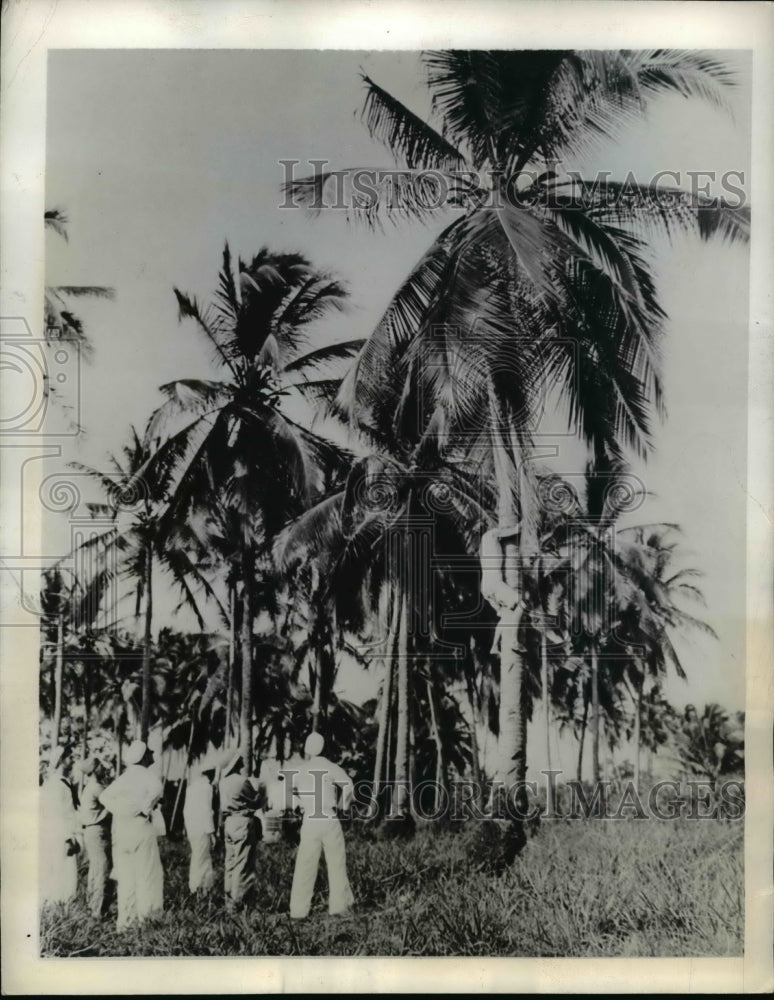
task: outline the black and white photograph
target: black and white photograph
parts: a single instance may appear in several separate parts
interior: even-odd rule
[[[43,154],[34,214],[38,300],[2,297],[4,519],[3,632],[27,644],[3,672],[6,717],[17,671],[24,674],[25,747],[35,747],[13,815],[36,814],[23,932],[41,963],[64,959],[73,984],[91,959],[736,959],[737,990],[751,946],[750,889],[770,884],[771,843],[751,844],[749,814],[770,790],[770,765],[750,771],[750,730],[770,748],[769,599],[749,583],[771,543],[751,457],[770,408],[752,381],[756,211],[753,44],[665,45],[521,41],[516,18],[481,46],[452,31],[448,45],[362,34],[346,45],[269,43],[234,14],[276,5],[224,5],[236,33],[228,44],[173,44],[187,5],[141,4],[169,17],[161,44],[92,44],[87,28],[45,51]],[[617,980],[624,992],[651,988],[642,971]],[[279,981],[254,979],[240,988],[263,993]],[[682,989],[682,963],[660,990]],[[15,753],[4,721],[4,769]],[[18,65],[4,56],[5,88]]]

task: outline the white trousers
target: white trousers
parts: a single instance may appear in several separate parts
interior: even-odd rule
[[[87,891],[88,906],[92,914],[97,917],[101,915],[104,903],[105,891],[108,868],[108,859],[107,855],[108,839],[104,825],[99,824],[84,828],[84,840],[88,864]]]
[[[329,914],[344,913],[354,901],[347,874],[344,836],[339,819],[318,819],[307,817],[302,824],[291,892],[290,907],[290,918],[298,919],[306,917],[309,912],[319,866],[320,854],[324,852],[329,884]]]
[[[212,838],[210,834],[188,834],[188,838],[191,849],[191,853],[189,873],[189,889],[193,894],[199,890],[207,892],[214,887],[215,876],[212,862],[211,845]]]
[[[114,870],[117,883],[117,897],[118,907],[117,928],[122,930],[135,920],[140,920],[163,911],[163,874],[156,833],[150,821],[142,817],[125,818],[114,816],[113,823],[114,830],[113,837]]]
[[[67,854],[67,844],[63,839],[55,840],[50,837],[44,837],[41,847],[41,864],[40,873],[42,902],[69,902],[76,896],[78,875],[76,856]]]

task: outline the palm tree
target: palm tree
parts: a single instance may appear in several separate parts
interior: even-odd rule
[[[241,583],[240,641],[241,663],[240,741],[248,768],[252,768],[252,729],[253,627],[256,614],[256,576],[273,539],[288,517],[306,506],[326,479],[322,469],[340,467],[344,461],[340,450],[292,420],[282,409],[283,398],[294,391],[312,399],[327,398],[339,383],[333,376],[313,377],[339,359],[350,357],[362,344],[356,340],[310,349],[310,324],[344,305],[346,290],[331,276],[318,271],[300,254],[274,254],[264,247],[249,263],[239,259],[235,270],[226,244],[215,298],[210,306],[202,309],[195,299],[175,289],[181,319],[190,318],[209,341],[225,377],[223,381],[179,380],[161,387],[167,401],[155,413],[149,432],[156,452],[150,464],[165,466],[173,480],[168,517],[175,523],[208,522],[208,496],[219,492],[224,505],[238,517],[241,536],[239,572]]]
[[[687,705],[677,733],[678,752],[680,763],[688,774],[715,782],[724,775],[744,773],[744,712],[737,712],[732,716],[717,703],[705,704],[701,717],[693,705]]]
[[[498,534],[489,536],[484,560],[500,565],[500,580],[488,593],[512,641],[502,643],[498,779],[505,788],[520,787],[525,777],[524,663],[519,634],[525,610],[521,564],[534,549],[536,512],[528,475],[519,484],[517,472],[530,453],[536,399],[551,386],[568,402],[570,420],[599,460],[619,457],[625,445],[647,454],[651,411],[663,402],[657,350],[664,319],[638,233],[654,223],[671,231],[693,224],[702,235],[748,239],[748,213],[716,200],[669,188],[571,181],[558,163],[594,139],[609,138],[656,94],[673,92],[722,105],[733,76],[722,63],[700,52],[531,51],[431,52],[423,56],[438,129],[419,118],[367,77],[364,116],[370,134],[390,148],[404,170],[372,177],[372,194],[350,200],[351,214],[373,224],[383,219],[428,217],[428,169],[443,183],[458,211],[402,285],[345,380],[335,406],[382,440],[389,428],[415,443],[430,435],[463,443],[490,467],[498,487]],[[356,168],[319,174],[288,185],[296,202],[320,211],[331,185],[352,184]]]
[[[43,573],[40,599],[43,616],[41,659],[45,664],[53,647],[53,697],[50,701],[52,724],[52,745],[56,745],[61,729],[66,681],[65,668],[69,666],[70,680],[76,679],[84,700],[84,728],[88,731],[91,687],[86,663],[100,659],[105,649],[100,633],[94,630],[102,601],[105,596],[107,580],[104,574],[96,573],[88,580],[56,564]],[[41,685],[41,700],[44,693]]]
[[[676,525],[657,524],[618,530],[616,540],[618,555],[625,580],[623,592],[620,596],[619,638],[632,649],[629,673],[635,690],[634,703],[635,783],[639,789],[643,704],[646,680],[649,676],[657,688],[671,666],[681,680],[687,677],[671,637],[675,632],[698,631],[717,639],[717,635],[709,625],[685,611],[681,605],[687,599],[704,605],[703,593],[693,581],[702,575],[698,569],[687,567],[675,570],[674,563],[679,554]]]
[[[139,734],[140,727],[142,678],[142,649],[138,646],[136,637],[118,628],[106,634],[112,651],[106,659],[99,686],[95,688],[94,707],[98,722],[103,727],[107,724],[112,730],[115,739],[117,773],[121,771],[122,763],[123,743]]]
[[[109,521],[111,525],[84,543],[83,547],[91,550],[102,575],[107,579],[121,573],[134,581],[135,615],[138,625],[142,614],[143,650],[140,738],[147,741],[150,725],[151,703],[151,666],[153,607],[153,577],[155,563],[169,571],[182,593],[182,602],[192,608],[202,628],[203,622],[193,586],[203,590],[207,596],[218,599],[201,568],[196,536],[184,522],[175,522],[167,517],[168,499],[166,491],[169,480],[151,474],[149,463],[152,453],[147,442],[132,427],[130,441],[124,448],[122,457],[110,456],[111,470],[109,474],[78,463],[70,463],[93,478],[105,494],[105,502],[88,504],[92,516]]]
[[[415,662],[438,651],[444,606],[432,598],[434,581],[420,572],[427,566],[422,549],[434,552],[436,580],[441,572],[449,576],[455,560],[469,553],[470,539],[488,516],[463,469],[438,459],[431,448],[414,454],[401,452],[396,440],[392,452],[375,450],[352,465],[344,487],[298,517],[280,536],[274,553],[283,572],[303,558],[311,558],[317,567],[325,616],[341,630],[362,630],[368,615],[386,622],[386,633],[379,654],[387,661],[381,695],[374,776],[374,797],[378,799],[380,783],[393,762],[395,790],[391,805],[392,818],[403,819],[410,810],[410,739],[412,692]],[[395,694],[393,761],[388,760],[387,737],[391,725],[393,690]],[[428,701],[427,712],[436,711],[437,705]]]

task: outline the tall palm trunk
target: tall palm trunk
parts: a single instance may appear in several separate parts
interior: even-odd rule
[[[145,586],[146,596],[144,634],[144,644],[142,666],[142,688],[141,729],[140,738],[147,743],[150,726],[150,674],[151,640],[153,604],[152,591],[152,574],[153,558],[152,547],[149,543],[146,548],[145,571]]]
[[[379,717],[373,785],[373,798],[377,801],[380,792],[382,781],[386,780],[385,769],[387,746],[387,737],[389,725],[389,711],[392,698],[392,692],[393,678],[395,667],[393,659],[389,658],[386,663],[385,672],[379,709]]]
[[[225,708],[225,723],[224,744],[227,748],[231,746],[232,736],[232,712],[234,669],[236,641],[236,594],[235,587],[232,582],[229,586],[229,632],[226,699]]]
[[[445,778],[445,766],[442,740],[440,733],[436,708],[434,688],[429,676],[426,681],[431,720],[432,734],[436,747],[436,771],[434,811],[437,816],[440,806],[442,794],[445,790],[446,783]]]
[[[373,801],[378,801],[385,766],[390,710],[395,663],[398,653],[398,637],[401,614],[401,603],[392,589],[390,599],[390,614],[387,638],[385,644],[386,659],[385,672],[379,709],[379,717],[373,787]]]
[[[86,663],[83,663],[82,687],[84,710],[84,726],[82,740],[82,757],[85,761],[88,756],[88,744],[90,732],[91,696],[90,683],[88,669]]]
[[[466,683],[467,697],[470,715],[471,749],[473,779],[475,787],[474,801],[480,802],[483,790],[480,751],[478,741],[478,714],[476,710],[473,680],[470,672],[466,672]],[[471,655],[468,650],[467,656]]]
[[[395,747],[395,794],[393,798],[392,811],[393,816],[403,816],[408,812],[409,796],[409,725],[410,680],[409,659],[409,603],[407,589],[402,596],[402,611],[398,631],[397,708],[397,723]]]
[[[640,768],[641,762],[641,721],[644,679],[642,676],[637,679],[637,694],[635,706],[634,732],[633,737],[635,746],[634,777],[635,791],[639,794],[640,788],[641,772]]]
[[[240,743],[246,775],[251,776],[253,772],[252,716],[253,712],[252,687],[253,665],[252,633],[253,619],[253,594],[255,561],[251,546],[247,544],[243,560],[243,583],[241,633],[241,688],[240,721],[239,725]]]
[[[314,672],[314,692],[312,704],[310,712],[313,731],[319,731],[319,722],[321,705],[320,682],[321,672],[320,655],[318,651],[317,656],[317,663]]]
[[[322,700],[321,684],[323,673],[323,638],[321,630],[315,625],[312,633],[315,639],[313,652],[314,656],[314,668],[313,677],[314,683],[313,700],[311,711],[312,731],[319,731]],[[315,598],[320,597],[319,590],[319,572],[317,564],[313,562],[311,570],[310,607],[314,606]],[[312,675],[312,668],[310,664],[310,675]]]
[[[591,667],[592,733],[592,781],[596,786],[600,780],[600,758],[599,754],[600,730],[599,685],[598,654],[598,642],[594,640],[591,647]]]
[[[55,657],[54,680],[54,710],[52,726],[52,747],[57,747],[59,739],[61,726],[62,708],[63,662],[64,628],[63,614],[60,610],[57,619],[57,640]]]
[[[550,708],[548,674],[548,663],[547,642],[545,631],[541,631],[540,643],[541,647],[541,689],[544,711],[545,737],[545,749],[547,770],[551,771],[550,724]],[[547,784],[547,806],[550,813],[554,812],[553,791],[553,783],[549,780]]]
[[[526,775],[526,719],[524,709],[524,685],[526,672],[523,654],[519,647],[519,628],[523,614],[523,606],[520,602],[516,608],[504,612],[500,607],[495,608],[500,617],[501,634],[498,760],[493,807],[496,814],[502,814],[502,795],[511,796],[515,790],[519,804],[523,803]],[[513,492],[512,476],[514,469],[509,456],[509,446],[501,427],[501,414],[494,404],[492,410],[492,444],[498,495],[498,529],[505,538],[510,530],[515,540],[518,522]],[[517,594],[521,588],[519,568],[519,547],[514,539],[502,544],[502,580]]]
[[[582,782],[582,771],[584,748],[588,719],[589,702],[588,697],[584,691],[584,710],[581,725],[581,733],[579,741],[579,750],[577,768],[577,781]]]

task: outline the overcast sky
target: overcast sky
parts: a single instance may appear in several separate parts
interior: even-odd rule
[[[280,211],[281,159],[328,158],[333,165],[391,166],[389,154],[371,140],[356,114],[363,101],[359,67],[422,115],[429,105],[415,53],[223,51],[69,51],[49,54],[46,205],[63,209],[69,217],[69,242],[47,235],[47,283],[114,286],[115,302],[78,300],[77,306],[95,350],[94,360],[82,373],[81,419],[87,431],[66,456],[104,467],[106,452],[119,450],[132,423],[141,428],[160,399],[157,386],[178,377],[216,377],[210,353],[192,323],[179,325],[173,285],[206,300],[215,288],[224,239],[236,254],[251,255],[261,246],[304,252],[316,265],[337,271],[351,287],[352,309],[319,329],[319,336],[331,340],[368,335],[396,288],[445,221],[407,225],[381,233],[349,226],[338,212],[312,219],[300,211]],[[705,570],[706,619],[719,633],[720,643],[698,637],[677,642],[690,678],[689,685],[670,683],[668,691],[677,703],[718,700],[733,709],[744,706],[746,421],[748,260],[745,248],[703,244],[690,235],[669,244],[658,238],[653,243],[659,292],[669,316],[664,364],[668,420],[656,430],[654,456],[632,468],[655,495],[634,519],[682,524],[687,563]],[[623,178],[630,168],[643,183],[659,170],[689,170],[743,171],[749,177],[749,68],[745,55],[728,53],[741,83],[731,98],[734,116],[678,98],[664,99],[613,148],[608,147],[578,166]],[[556,438],[565,472],[577,469],[579,451],[564,438]],[[371,692],[372,682],[346,679],[353,697]],[[165,624],[172,602],[162,594],[156,624]],[[52,537],[65,526],[51,523]]]

